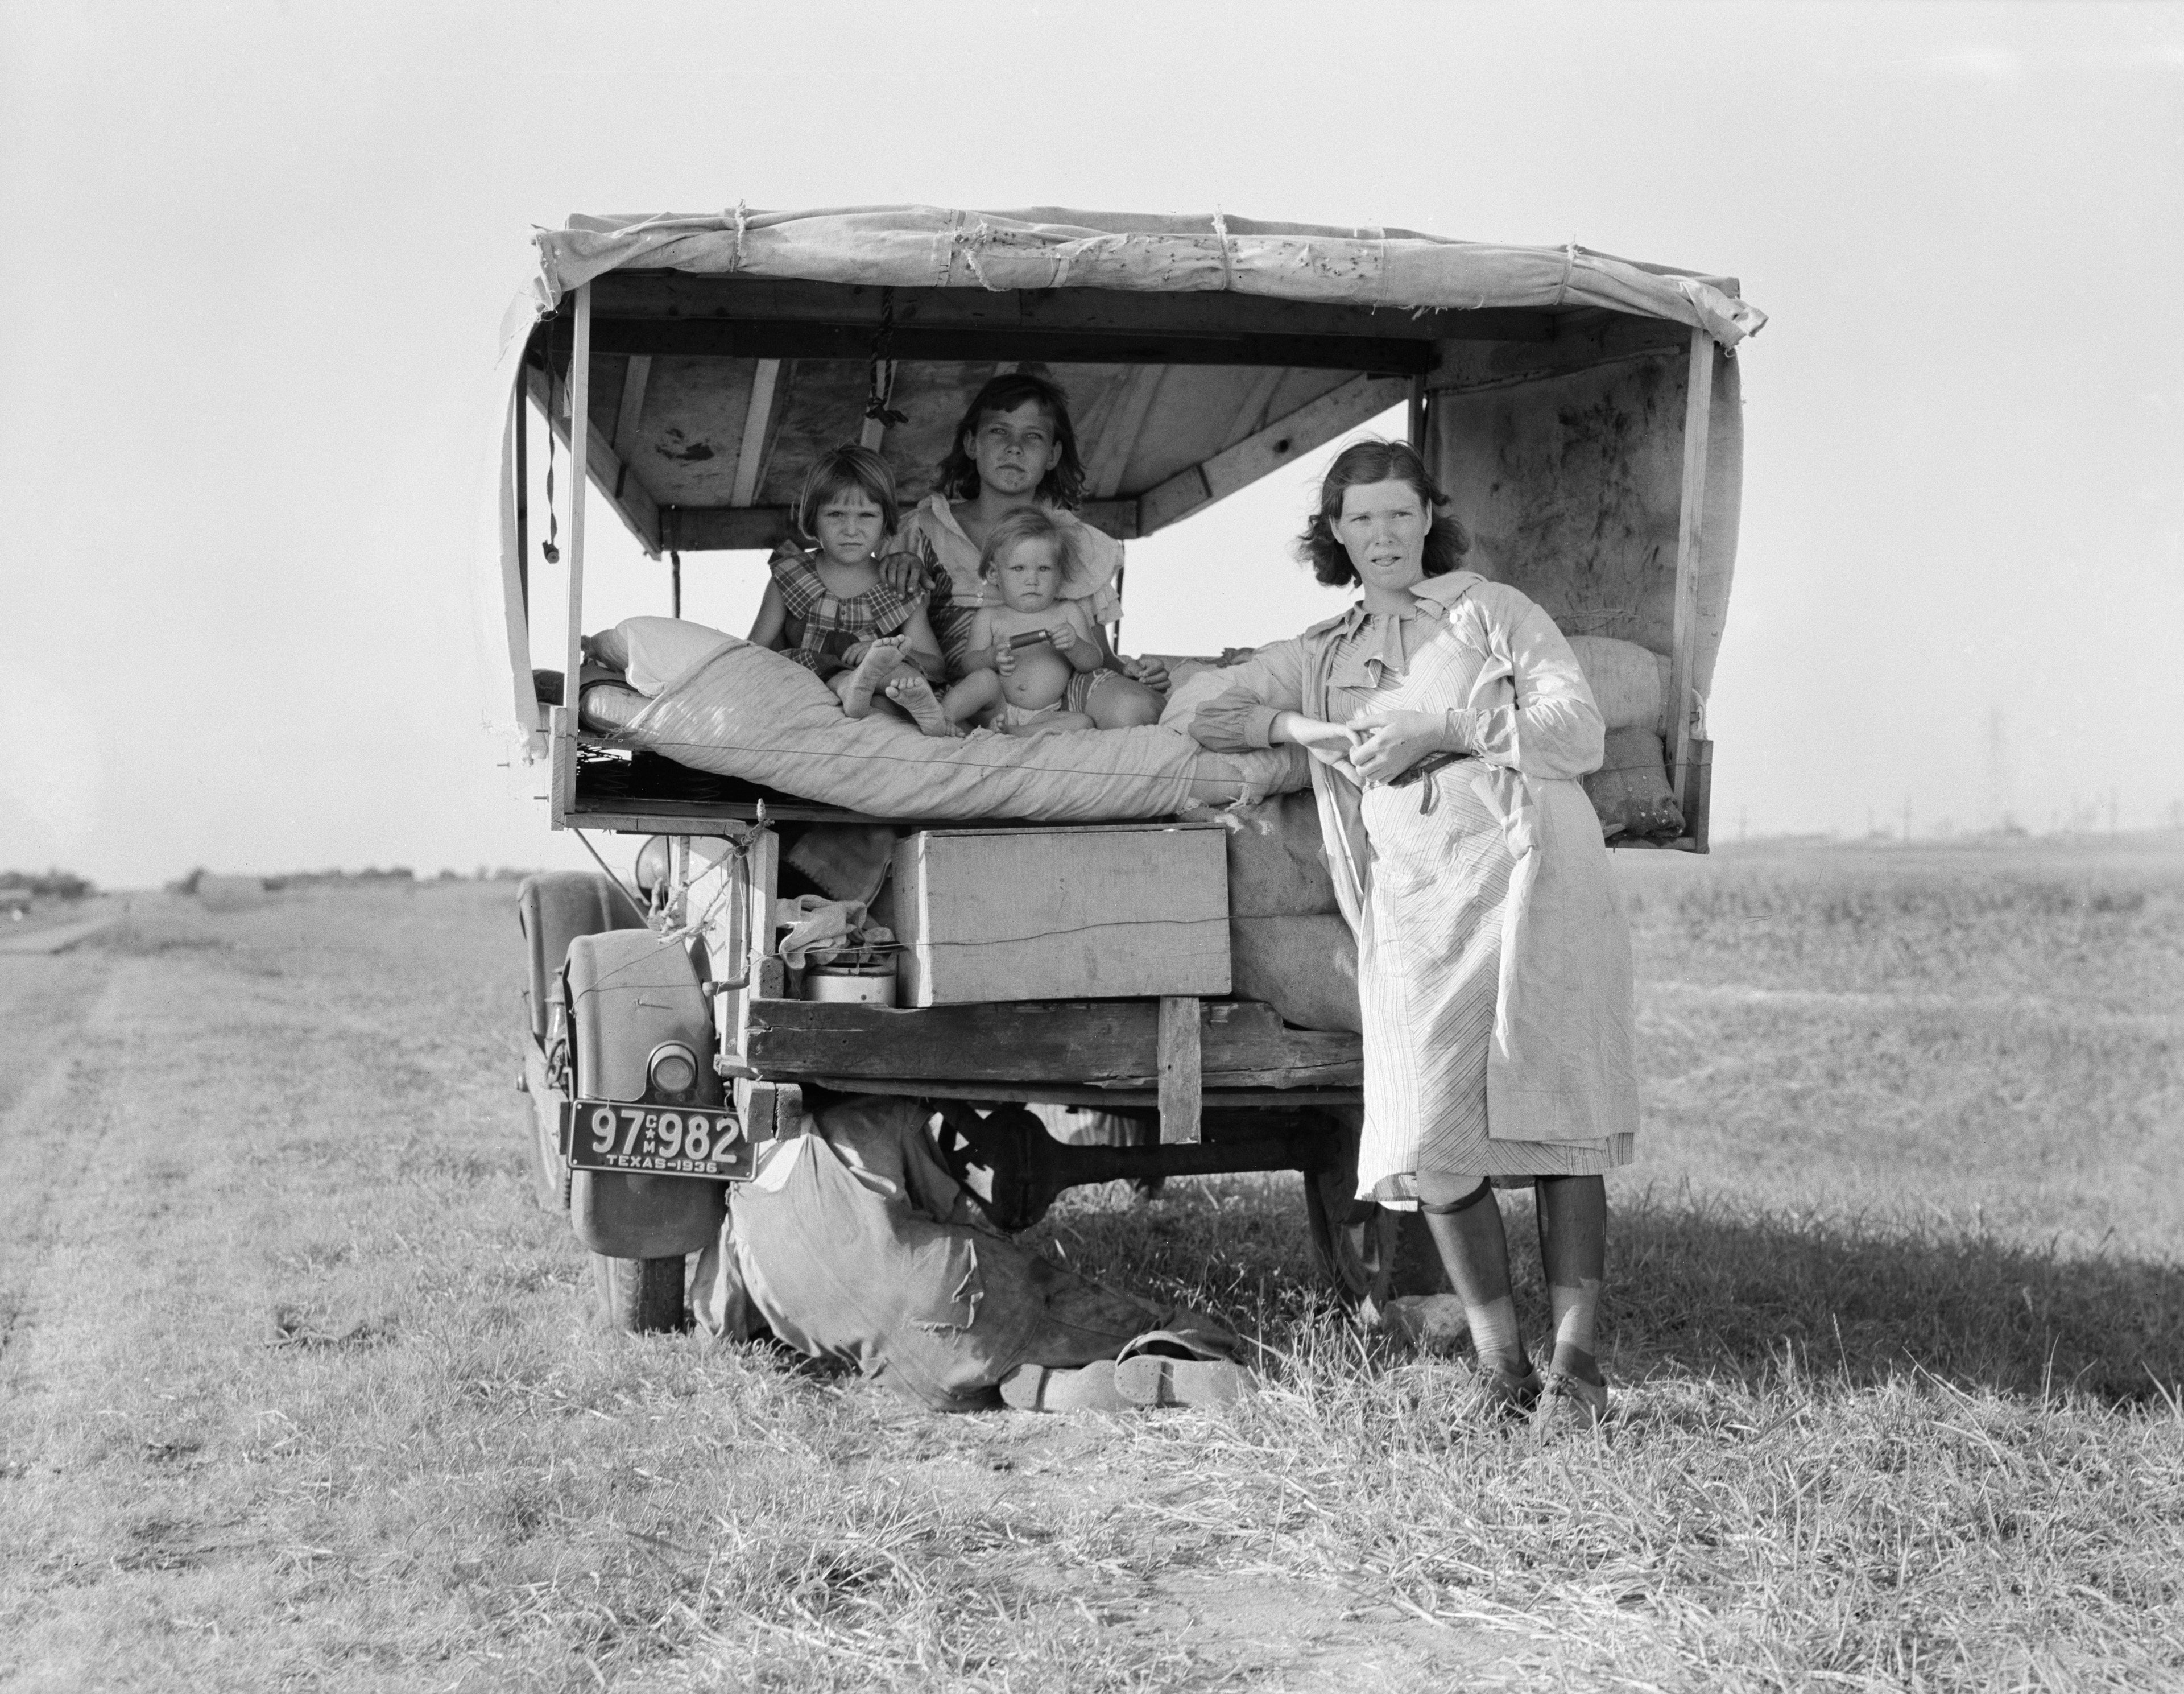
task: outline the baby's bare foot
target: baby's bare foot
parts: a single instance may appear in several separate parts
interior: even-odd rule
[[[906,711],[923,735],[939,737],[954,737],[961,733],[947,717],[927,677],[913,666],[905,666],[888,682],[884,690],[886,698]]]
[[[870,713],[873,694],[883,688],[904,664],[902,644],[896,640],[873,641],[855,670],[841,696],[844,712],[850,718],[861,719]]]

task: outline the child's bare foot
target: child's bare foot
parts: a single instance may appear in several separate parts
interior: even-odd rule
[[[937,737],[955,737],[961,733],[947,716],[928,678],[914,666],[904,666],[884,685],[885,698],[907,713],[923,735]]]
[[[873,694],[883,688],[904,665],[903,644],[891,640],[873,641],[856,666],[841,695],[844,713],[852,719],[861,719],[870,713]]]

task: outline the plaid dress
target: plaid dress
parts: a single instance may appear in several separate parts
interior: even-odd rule
[[[770,560],[768,568],[783,603],[790,644],[783,655],[825,679],[848,667],[844,655],[856,644],[901,631],[926,598],[922,590],[902,594],[880,584],[850,598],[837,597],[828,589],[808,554],[788,553]]]

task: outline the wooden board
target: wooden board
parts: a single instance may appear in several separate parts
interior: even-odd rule
[[[897,844],[894,862],[895,928],[905,949],[899,968],[900,998],[909,1006],[1106,996],[1225,995],[1229,989],[1227,868],[1223,831],[1156,824],[915,833]]]
[[[1199,1140],[1202,1092],[1202,1002],[1191,997],[1165,997],[1160,1001],[1156,1036],[1156,1057],[1159,1069],[1158,1101],[1160,1140],[1164,1143],[1187,1143]]]
[[[1142,1000],[890,1008],[784,1000],[756,1000],[751,1003],[744,1055],[762,1076],[966,1084],[1045,1082],[1157,1094],[1160,1073],[1158,1000]],[[1351,1088],[1362,1083],[1362,1041],[1355,1034],[1288,1029],[1270,1006],[1250,1001],[1204,1001],[1200,1007],[1200,1078],[1204,1096],[1234,1089]]]

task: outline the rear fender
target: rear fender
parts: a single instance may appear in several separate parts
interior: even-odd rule
[[[527,950],[526,1003],[533,1038],[543,1043],[549,1034],[553,1003],[560,995],[564,965],[571,942],[580,936],[604,932],[644,931],[644,922],[629,899],[598,873],[559,872],[534,874],[525,878],[517,890],[518,915]]]
[[[682,1041],[699,1057],[699,1080],[692,1099],[661,1104],[722,1104],[722,1082],[710,1067],[715,1039],[699,972],[683,944],[643,930],[619,930],[578,937],[569,944],[566,975],[575,1095],[586,1099],[644,1101],[649,1094],[649,1058],[664,1041]],[[574,1173],[570,1212],[577,1238],[593,1252],[619,1258],[663,1258],[697,1251],[716,1240],[726,1205],[724,1184],[687,1177],[582,1171]]]

